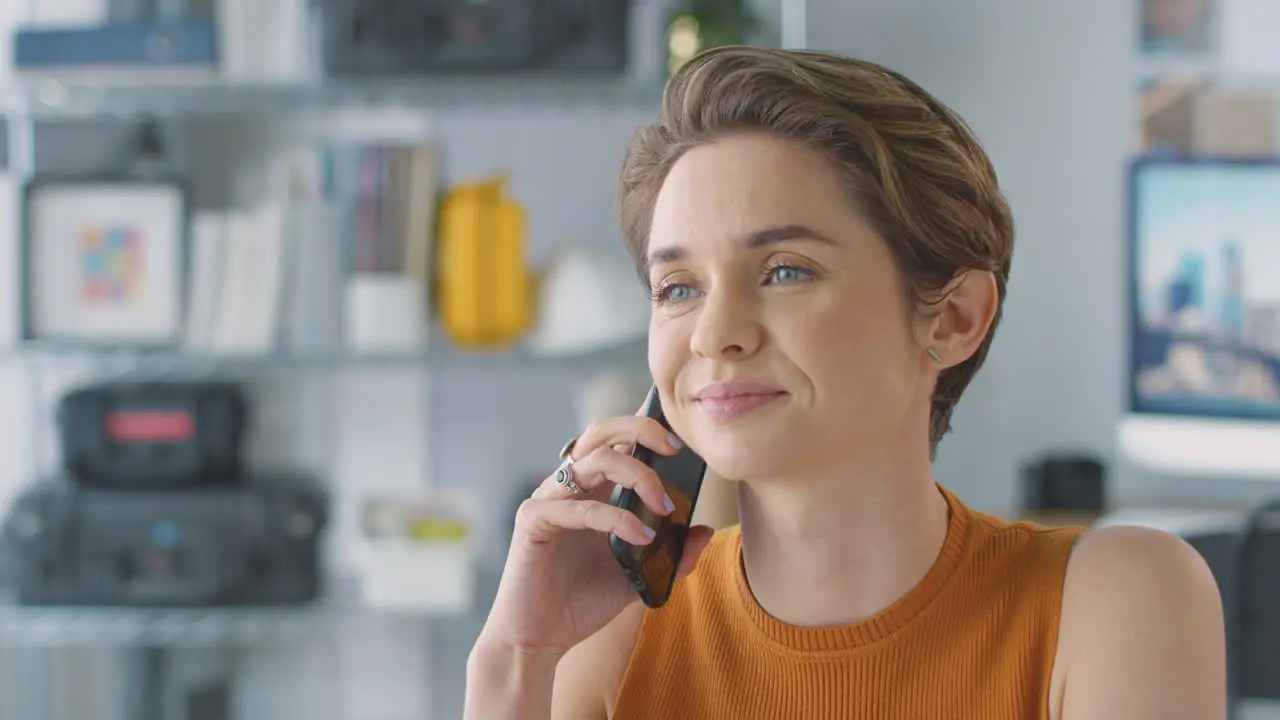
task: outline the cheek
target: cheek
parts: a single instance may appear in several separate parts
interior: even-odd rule
[[[654,317],[650,324],[648,346],[648,362],[650,373],[664,400],[664,405],[670,405],[672,398],[678,397],[676,390],[680,371],[687,363],[689,352],[689,332],[688,323],[682,323],[677,319],[661,319]]]
[[[777,328],[793,360],[809,377],[821,395],[863,398],[909,392],[912,385],[910,345],[910,330],[901,314],[895,310],[875,309],[881,306],[871,303],[844,302],[813,309]]]

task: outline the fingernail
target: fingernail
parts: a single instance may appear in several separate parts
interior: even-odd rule
[[[669,444],[673,449],[678,450],[683,449],[683,443],[673,434],[668,434],[668,440]]]
[[[664,494],[664,505],[667,512],[672,512],[676,509],[673,501],[669,494]]]
[[[655,538],[656,534],[655,530],[650,527],[646,525],[647,526],[643,526],[643,531],[647,538],[651,539]]]

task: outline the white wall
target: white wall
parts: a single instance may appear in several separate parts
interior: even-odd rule
[[[1124,174],[1136,133],[1133,72],[1138,3],[1127,0],[1075,0],[1068,2],[909,0],[861,0],[857,2],[813,2],[810,45],[879,62],[909,76],[953,107],[972,125],[991,155],[1015,215],[1018,233],[1005,319],[986,366],[958,407],[954,434],[942,443],[938,465],[939,477],[977,507],[1007,512],[1016,505],[1016,468],[1031,455],[1051,449],[1084,450],[1115,460],[1115,425],[1123,409],[1124,324],[1123,285]],[[1280,490],[1266,485],[1197,482],[1153,476],[1117,463],[1114,490],[1118,497],[1145,500],[1248,501]]]

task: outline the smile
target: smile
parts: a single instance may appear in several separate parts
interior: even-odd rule
[[[695,398],[698,405],[712,419],[720,421],[729,421],[744,417],[770,404],[786,395],[784,391],[776,388],[752,383],[721,383],[704,388]]]

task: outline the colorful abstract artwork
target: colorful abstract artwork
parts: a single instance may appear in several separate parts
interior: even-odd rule
[[[142,233],[137,229],[128,225],[85,226],[80,232],[81,294],[83,301],[93,304],[125,304],[138,301],[143,297],[145,289],[145,251]]]

